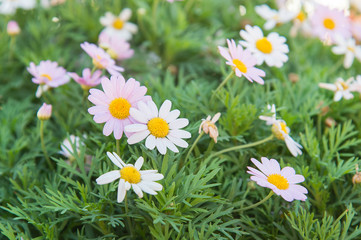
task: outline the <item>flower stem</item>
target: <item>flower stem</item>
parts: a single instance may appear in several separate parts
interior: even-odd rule
[[[259,141],[243,145],[231,147],[223,150],[211,155],[211,157],[213,157],[227,152],[236,150],[243,149],[259,145],[264,143],[273,139],[274,136],[272,135],[268,137]]]
[[[131,236],[132,239],[133,237],[133,229],[131,225],[131,221],[129,215],[128,216],[129,211],[128,206],[127,194],[126,193],[124,201],[125,205],[125,213],[127,216],[126,215],[127,223]]]
[[[48,164],[52,171],[53,169],[54,171],[54,168],[48,156],[48,154],[45,146],[44,139],[44,133],[43,135],[44,129],[44,120],[41,120],[40,123],[40,136],[42,149],[45,157]]]
[[[94,65],[91,71],[91,75],[94,75],[92,74],[96,71],[97,67],[95,66]]]
[[[232,71],[221,83],[213,93],[211,98],[211,102],[212,100],[215,96],[218,91],[233,77],[234,73],[234,71]]]
[[[256,203],[244,208],[239,209],[238,211],[243,211],[251,209],[256,207],[261,204],[265,202],[270,198],[271,198],[274,193],[272,190],[264,199]]]
[[[116,150],[119,157],[120,157],[120,140],[118,139],[116,139]]]
[[[200,139],[204,134],[204,132],[202,131],[192,145],[187,154],[184,160],[184,162],[186,162],[190,155],[192,151]]]

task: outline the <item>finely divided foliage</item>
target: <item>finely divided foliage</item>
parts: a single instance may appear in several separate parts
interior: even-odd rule
[[[361,8],[358,0],[344,0],[345,6],[326,6],[303,0],[264,1],[202,0],[132,0],[128,1],[100,0],[87,1],[69,0],[3,0],[0,4],[0,22],[4,30],[0,44],[0,239],[274,239],[361,239],[361,217],[358,213],[361,205],[360,167],[361,125],[361,53]]]

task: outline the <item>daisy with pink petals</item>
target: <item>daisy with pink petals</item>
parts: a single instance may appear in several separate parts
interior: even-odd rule
[[[134,50],[130,48],[130,44],[124,40],[121,36],[117,35],[111,35],[104,31],[99,35],[99,46],[106,50],[106,51],[112,58],[120,61],[123,60],[130,58],[134,55]]]
[[[260,162],[252,157],[251,161],[257,166],[258,170],[252,167],[248,167],[247,173],[252,175],[250,178],[251,180],[256,182],[259,186],[265,187],[271,189],[275,193],[280,196],[287,201],[291,202],[294,200],[299,200],[304,201],[308,198],[305,194],[309,193],[305,187],[297,185],[305,180],[305,179],[302,175],[296,174],[294,169],[291,167],[285,167],[281,169],[279,164],[277,160],[273,159],[269,159],[265,157],[262,157]]]
[[[102,79],[101,74],[102,76],[102,72],[101,70],[97,70],[92,74],[90,69],[89,68],[85,68],[82,72],[82,76],[81,77],[76,73],[74,72],[68,73],[70,77],[74,79],[77,83],[79,83],[84,90],[88,90],[92,87],[99,85]]]
[[[48,60],[46,61],[42,61],[36,66],[32,61],[27,69],[30,74],[33,75],[32,81],[36,84],[39,84],[38,90],[36,96],[39,97],[41,96],[42,92],[46,91],[50,88],[55,88],[69,82],[70,78],[67,74],[66,70],[62,67],[58,66],[58,64],[59,63]]]
[[[112,75],[117,75],[124,71],[124,68],[120,67],[115,64],[115,62],[108,53],[107,53],[101,48],[94,44],[88,43],[89,42],[85,42],[80,45],[83,50],[93,59],[93,64],[96,68],[101,69],[105,69]]]
[[[146,102],[151,100],[151,96],[145,96],[148,88],[141,86],[139,82],[132,78],[126,81],[122,75],[111,76],[110,80],[105,77],[101,80],[103,91],[96,89],[90,89],[90,94],[88,98],[95,106],[89,108],[88,112],[94,116],[93,120],[97,123],[105,123],[103,130],[103,135],[108,136],[113,132],[115,139],[121,139],[124,130],[124,127],[130,124],[137,123],[132,116],[131,118],[129,111],[131,107],[136,107],[138,102],[142,101]],[[127,137],[129,137],[130,133],[126,133]]]
[[[236,45],[235,41],[227,39],[228,49],[220,46],[218,48],[222,56],[227,60],[226,64],[231,66],[237,76],[240,77],[244,76],[251,82],[255,81],[260,84],[264,85],[264,81],[261,77],[266,76],[264,71],[254,67],[256,65],[257,59],[253,56],[249,50],[243,50],[242,45]]]
[[[341,10],[331,9],[325,6],[319,5],[311,17],[311,19],[313,34],[319,37],[323,41],[329,41],[334,42],[336,36],[339,35],[346,39],[351,37],[350,21]]]

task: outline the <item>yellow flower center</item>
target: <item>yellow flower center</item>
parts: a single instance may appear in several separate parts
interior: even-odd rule
[[[42,74],[39,76],[47,78],[49,81],[52,81],[52,79],[50,75],[46,74]]]
[[[339,82],[342,88],[342,89],[339,90],[347,90],[349,88],[348,84],[343,81],[341,81]]]
[[[124,119],[128,117],[130,115],[129,112],[131,105],[128,100],[127,100],[123,98],[117,98],[113,100],[112,100],[110,104],[109,103],[109,108],[108,108],[112,116],[119,119]]]
[[[245,64],[241,61],[238,59],[233,59],[233,64],[235,64],[237,69],[243,73],[246,73],[247,72],[247,68]]]
[[[355,53],[355,48],[351,47],[347,47],[348,50],[354,53]]]
[[[288,133],[287,125],[284,122],[280,122],[279,125],[276,123],[275,122],[272,126],[272,132],[277,139],[284,140],[285,138],[284,134],[288,135],[289,131]]]
[[[273,49],[272,46],[271,42],[266,38],[264,37],[256,41],[256,48],[260,51],[266,54],[267,54],[271,53]]]
[[[147,125],[148,129],[152,135],[159,138],[163,138],[167,136],[169,132],[169,126],[167,122],[164,119],[157,117],[148,121]]]
[[[125,166],[127,167],[123,167],[120,171],[120,178],[123,179],[128,182],[132,184],[136,184],[140,182],[141,180],[141,175],[140,173],[135,167],[131,166]]]
[[[95,67],[99,69],[103,69],[104,67],[100,62],[101,58],[98,54],[95,59],[94,57],[92,62]]]
[[[113,26],[114,28],[119,30],[123,28],[124,24],[124,22],[118,18],[116,18],[113,22]]]
[[[287,179],[281,175],[279,174],[272,174],[268,176],[267,181],[272,184],[276,186],[277,188],[281,190],[285,190],[289,188],[289,184]]]
[[[335,22],[330,18],[325,18],[323,22],[325,28],[332,30],[335,28]]]
[[[118,55],[117,54],[113,49],[109,48],[105,51],[110,55],[110,57],[113,59],[117,59]]]
[[[302,11],[300,11],[296,18],[297,19],[301,22],[303,22],[306,18],[306,14]]]

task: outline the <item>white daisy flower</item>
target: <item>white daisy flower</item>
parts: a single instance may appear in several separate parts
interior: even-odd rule
[[[119,203],[123,201],[125,197],[127,191],[132,187],[134,191],[138,196],[139,198],[143,198],[143,192],[153,195],[157,195],[157,191],[161,191],[163,187],[160,183],[154,182],[164,178],[165,177],[156,170],[140,170],[142,166],[144,161],[143,157],[138,158],[134,165],[130,164],[125,164],[116,153],[107,152],[108,157],[114,164],[120,168],[120,170],[114,170],[106,173],[102,175],[96,179],[97,184],[101,185],[110,183],[120,178],[118,187],[117,202]]]
[[[345,100],[351,99],[355,96],[350,92],[355,91],[357,91],[357,85],[358,87],[357,81],[355,82],[353,77],[352,77],[345,81],[341,78],[337,78],[336,82],[334,84],[328,83],[319,83],[319,87],[322,88],[333,91],[335,93],[334,98],[333,100],[336,102],[341,100],[342,98],[347,99]]]
[[[270,67],[274,66],[279,68],[283,66],[283,62],[284,63],[288,61],[288,56],[285,54],[290,51],[286,43],[286,38],[278,35],[278,33],[274,32],[270,33],[267,37],[264,37],[262,30],[258,26],[254,26],[246,25],[245,30],[241,30],[240,34],[244,41],[240,41],[240,44],[248,49],[256,57],[257,61],[257,65],[261,65],[264,61]]]
[[[140,123],[136,124],[132,124],[125,127],[125,132],[135,133],[128,138],[128,144],[133,144],[141,141],[146,138],[145,146],[152,151],[156,146],[160,153],[164,155],[168,148],[174,152],[179,152],[176,146],[187,148],[189,144],[182,138],[190,138],[191,134],[187,131],[179,129],[183,128],[189,124],[188,118],[179,118],[180,112],[178,109],[170,111],[172,102],[166,99],[159,110],[153,101],[148,101],[147,103],[141,102],[138,103],[138,109],[134,108],[130,108],[130,116]]]
[[[336,46],[332,47],[332,52],[338,55],[345,55],[344,62],[344,66],[346,69],[350,68],[353,63],[355,56],[360,62],[361,60],[361,47],[360,45],[356,45],[356,43],[355,39],[351,38],[346,39],[338,35],[339,36],[335,37],[335,42]]]
[[[1,0],[0,3],[0,14],[13,14],[15,13],[17,8],[22,8],[27,10],[32,9],[36,6],[36,0]]]
[[[274,115],[270,116],[259,116],[260,119],[266,121],[266,125],[272,125],[272,132],[274,136],[278,139],[285,141],[287,147],[293,156],[296,157],[299,155],[303,155],[301,149],[303,148],[300,144],[296,142],[289,136],[290,130],[287,126],[286,122],[284,120],[280,119],[277,120],[276,117],[275,105],[273,104],[272,106],[268,105],[268,109],[270,109],[272,114]]]
[[[125,8],[120,12],[119,16],[115,16],[110,12],[106,12],[104,16],[100,18],[100,23],[104,26],[106,27],[104,31],[108,34],[111,35],[117,35],[125,40],[129,40],[131,39],[133,34],[137,33],[138,29],[138,27],[133,23],[128,22],[128,21],[131,17],[132,13],[131,9],[127,8]]]
[[[268,6],[268,5],[265,4],[257,6],[255,8],[256,13],[266,20],[266,22],[263,27],[267,30],[273,29],[277,24],[282,24],[290,21],[297,16],[297,12],[290,11],[287,9],[283,7],[278,10],[272,9]]]
[[[62,151],[58,152],[69,159],[73,158],[73,156],[75,153],[76,152],[79,156],[80,152],[80,146],[83,146],[84,144],[79,137],[72,135],[70,135],[69,138],[66,138],[61,145],[61,150]],[[73,147],[74,144],[74,149]],[[69,140],[70,138],[70,142]]]

